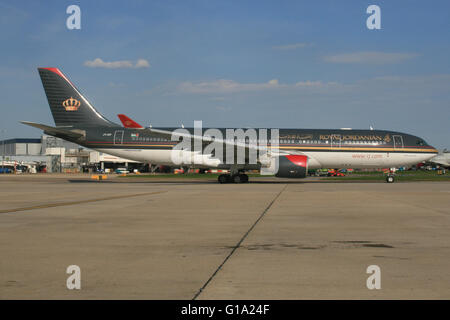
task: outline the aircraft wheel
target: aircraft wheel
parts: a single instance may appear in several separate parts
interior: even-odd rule
[[[393,175],[388,175],[386,178],[386,182],[389,183],[393,183],[395,180]]]
[[[242,182],[241,175],[237,174],[233,176],[232,175],[232,179],[231,177],[233,183],[240,183]]]
[[[241,174],[239,175],[242,183],[247,183],[249,179],[248,175],[244,174]]]
[[[221,174],[220,176],[219,174],[218,181],[219,183],[224,184],[230,182],[230,176],[225,174]]]

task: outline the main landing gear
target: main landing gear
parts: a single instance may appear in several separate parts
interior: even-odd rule
[[[248,176],[248,175],[240,173],[238,174],[231,175],[229,174],[223,174],[219,175],[218,180],[218,182],[222,184],[227,183],[247,183],[249,179]]]

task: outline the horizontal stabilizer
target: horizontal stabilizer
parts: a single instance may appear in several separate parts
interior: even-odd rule
[[[24,121],[19,121],[22,123],[26,125],[27,125],[44,130],[44,133],[54,136],[61,137],[69,137],[75,139],[77,139],[84,138],[84,134],[80,132],[76,132],[65,129],[58,128],[42,124],[32,122]]]

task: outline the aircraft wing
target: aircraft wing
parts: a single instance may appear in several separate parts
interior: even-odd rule
[[[53,136],[62,137],[62,138],[66,137],[74,139],[79,139],[84,138],[85,135],[83,133],[55,127],[37,123],[25,121],[20,121],[21,123],[43,130],[44,132],[45,133]]]
[[[141,129],[149,132],[153,134],[156,134],[169,140],[173,138],[188,138],[193,140],[201,141],[202,144],[208,144],[214,141],[223,145],[235,148],[244,148],[246,152],[250,150],[255,151],[265,151],[272,150],[277,153],[282,154],[302,155],[305,154],[299,151],[291,150],[280,150],[277,148],[272,148],[269,146],[262,146],[246,144],[241,142],[224,140],[225,139],[218,139],[214,137],[206,136],[197,136],[190,133],[186,130],[183,132],[183,129],[174,132],[165,130],[149,128],[145,128],[127,116],[123,114],[119,114],[118,116],[125,128],[130,128]]]
[[[202,142],[202,144],[208,144],[212,142],[218,143],[223,145],[235,148],[244,148],[246,152],[250,150],[255,151],[269,151],[277,153],[283,155],[304,155],[304,153],[300,151],[292,150],[280,150],[278,146],[263,146],[252,144],[254,145],[235,141],[231,141],[208,136],[200,136],[194,135],[188,132],[184,132],[186,133],[176,131],[174,132],[165,130],[149,128],[144,128],[152,133],[160,135],[171,141],[172,137],[178,137],[189,138],[193,140],[197,140]]]

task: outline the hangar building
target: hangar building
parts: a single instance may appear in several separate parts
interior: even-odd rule
[[[119,167],[125,168],[143,166],[135,161],[121,158],[82,147],[82,146],[48,135],[43,135],[40,139],[26,138],[17,138],[0,141],[0,155],[2,162],[2,166],[9,166],[13,167],[17,165],[34,166],[37,171],[41,171],[44,167],[46,172],[73,172],[94,171],[100,169],[110,169],[111,171]]]

